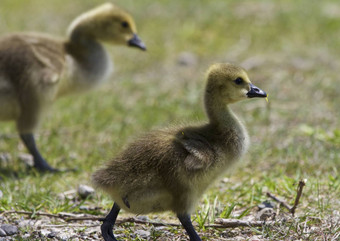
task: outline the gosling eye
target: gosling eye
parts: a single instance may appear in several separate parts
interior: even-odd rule
[[[234,82],[238,85],[242,84],[244,81],[241,77],[239,77],[235,79]]]
[[[121,23],[121,26],[124,28],[128,28],[129,26],[128,22],[124,21]]]

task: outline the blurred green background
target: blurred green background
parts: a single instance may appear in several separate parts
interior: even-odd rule
[[[44,119],[38,132],[37,141],[42,153],[53,166],[79,168],[79,172],[73,173],[40,175],[34,172],[28,174],[24,163],[18,159],[19,154],[27,152],[17,136],[14,123],[0,123],[0,189],[5,195],[0,201],[0,210],[39,210],[55,213],[60,211],[79,212],[79,207],[57,199],[57,194],[76,187],[80,184],[90,184],[89,176],[93,171],[115,155],[134,136],[151,129],[178,123],[195,123],[205,121],[205,116],[202,106],[202,92],[204,85],[204,73],[210,64],[218,62],[231,62],[239,64],[248,70],[252,82],[269,94],[269,104],[262,100],[251,100],[236,104],[231,107],[245,123],[248,129],[252,144],[248,153],[226,176],[223,182],[217,184],[206,194],[197,210],[196,221],[200,223],[200,215],[214,200],[218,200],[215,216],[221,216],[226,208],[233,207],[233,212],[245,210],[244,215],[251,215],[255,206],[266,199],[265,192],[269,191],[292,202],[295,196],[297,181],[302,178],[309,179],[298,211],[297,226],[312,216],[325,220],[312,223],[331,235],[339,231],[339,226],[332,231],[322,229],[323,225],[340,210],[339,192],[340,146],[340,82],[339,78],[340,60],[340,1],[292,0],[279,1],[265,0],[226,1],[222,0],[159,0],[117,1],[113,2],[127,10],[134,16],[140,36],[147,45],[147,52],[120,46],[107,46],[115,64],[115,71],[111,79],[98,89],[87,94],[65,97],[56,102]],[[23,31],[37,31],[65,37],[67,26],[76,16],[104,2],[99,0],[29,0],[0,0],[0,33]],[[107,210],[112,203],[108,196],[100,192],[84,202],[89,205],[97,205]],[[264,237],[275,240],[276,234],[270,230],[260,231]],[[296,231],[291,234],[299,237]]]

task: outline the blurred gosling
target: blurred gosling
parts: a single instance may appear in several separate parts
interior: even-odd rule
[[[112,230],[118,214],[121,208],[129,212],[137,214],[145,214],[153,212],[172,211],[176,214],[189,236],[191,241],[201,240],[193,227],[190,216],[200,198],[206,189],[225,173],[227,169],[245,153],[248,147],[248,135],[246,129],[230,109],[228,105],[248,98],[259,97],[263,98],[267,96],[265,92],[251,83],[245,70],[237,66],[225,63],[211,65],[207,73],[207,81],[204,99],[205,108],[209,121],[202,125],[162,129],[153,131],[139,138],[133,142],[121,153],[104,167],[93,174],[93,181],[96,186],[109,193],[115,202],[112,209],[105,219],[101,227],[103,238],[107,241],[116,240]]]
[[[134,20],[129,14],[111,3],[106,3],[79,16],[71,23],[68,32],[68,38],[64,40],[38,33],[14,33],[0,38],[0,121],[16,121],[16,125],[21,138],[34,160],[34,167],[41,171],[59,171],[51,167],[41,155],[36,145],[33,133],[40,119],[43,112],[51,106],[52,102],[61,96],[73,93],[82,92],[92,89],[108,78],[112,71],[112,63],[107,52],[103,46],[103,42],[115,45],[126,45],[146,50],[145,44],[138,37]]]

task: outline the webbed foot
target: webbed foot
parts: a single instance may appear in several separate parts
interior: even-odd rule
[[[34,137],[32,133],[28,133],[30,134],[20,134],[20,136],[25,145],[33,157],[34,164],[33,167],[34,168],[40,172],[45,173],[49,172],[51,173],[68,172],[72,171],[73,172],[77,170],[78,169],[60,169],[51,167],[47,162],[41,155],[36,145]]]
[[[117,241],[117,240],[114,236],[113,231],[113,227],[116,221],[120,208],[115,202],[110,212],[105,218],[106,219],[100,220],[104,222],[103,223],[101,226],[101,230],[102,236],[103,237],[105,241]]]
[[[113,230],[113,223],[109,221],[107,221],[106,218],[101,226],[101,230],[102,236],[103,237],[105,241],[116,241],[118,240],[114,237]]]

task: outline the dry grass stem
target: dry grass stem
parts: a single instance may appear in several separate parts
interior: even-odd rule
[[[302,180],[300,180],[298,185],[297,192],[295,200],[293,207],[292,207],[284,201],[272,194],[268,192],[266,194],[267,196],[277,202],[281,205],[283,205],[294,217],[295,211],[299,203],[299,201],[301,197],[303,189],[306,184],[306,179]]]

